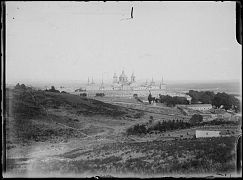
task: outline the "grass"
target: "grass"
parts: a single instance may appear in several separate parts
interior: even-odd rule
[[[65,167],[65,172],[72,171],[75,166],[75,173],[80,173],[92,171],[97,173],[101,172],[112,173],[110,172],[123,173],[133,173],[150,175],[168,173],[174,174],[183,173],[229,173],[235,171],[235,151],[234,146],[236,138],[232,137],[226,137],[222,138],[200,139],[164,142],[160,141],[128,143],[130,142],[121,143],[121,142],[108,144],[94,148],[94,149],[87,152],[82,152],[74,151],[71,155],[66,154],[65,157],[71,159],[68,161],[57,162],[55,167]],[[88,159],[76,160],[76,157],[90,156]],[[123,155],[114,155],[118,152],[123,152]],[[46,166],[47,170],[50,166]],[[141,154],[138,156],[135,154]]]
[[[79,121],[77,118],[75,121],[67,116],[59,115],[49,114],[51,109],[59,109],[75,116],[88,116],[88,117],[97,115],[101,116],[114,118],[116,117],[135,118],[139,118],[143,116],[141,112],[134,110],[130,110],[124,107],[113,105],[96,100],[86,98],[70,94],[49,92],[28,88],[26,89],[21,89],[7,90],[7,104],[6,108],[8,113],[8,122],[7,133],[13,130],[14,132],[14,136],[18,138],[16,142],[37,141],[42,141],[57,139],[58,136],[65,140],[74,137],[84,137],[78,134],[78,130],[70,129],[56,125],[55,123],[60,122],[73,128],[80,127]],[[85,130],[89,134],[93,134],[104,130],[90,127],[92,128]],[[10,146],[8,148],[10,149],[14,146]]]
[[[45,158],[39,160],[32,164],[34,169],[38,169],[38,171],[47,174],[48,172],[55,173],[83,173],[88,172],[94,175],[102,173],[121,173],[125,174],[129,173],[136,173],[140,175],[144,175],[190,173],[223,173],[235,171],[235,137],[222,137],[223,138],[188,139],[177,141],[166,141],[131,142],[127,141],[123,142],[107,143],[92,146],[91,149],[80,146],[76,149],[74,149],[59,155],[52,156],[49,161],[45,161]],[[24,91],[13,91],[9,95],[8,107],[9,111],[9,116],[7,124],[8,128],[8,133],[14,133],[18,142],[32,141],[43,142],[51,141],[54,143],[62,141],[66,141],[70,138],[74,137],[83,138],[77,129],[70,129],[72,128],[80,128],[87,133],[93,134],[101,132],[104,130],[99,124],[88,125],[87,119],[91,123],[97,122],[95,116],[101,117],[111,123],[110,119],[119,122],[115,117],[119,117],[135,119],[144,116],[143,112],[97,101],[69,94],[34,91],[30,92],[35,95],[35,99],[28,93]],[[11,158],[8,162],[8,168],[21,170],[21,162],[26,163]],[[14,148],[14,144],[11,139],[7,139],[9,149]],[[43,108],[49,110],[48,112],[61,111],[55,114],[47,115]],[[60,125],[61,123],[72,127],[68,128]],[[82,123],[86,123],[84,127]]]

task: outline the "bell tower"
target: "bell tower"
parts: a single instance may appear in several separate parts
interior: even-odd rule
[[[117,73],[114,73],[113,78],[113,83],[117,83],[118,82],[118,78],[116,74]]]
[[[131,78],[131,83],[134,83],[135,82],[135,78],[134,73],[132,73]]]

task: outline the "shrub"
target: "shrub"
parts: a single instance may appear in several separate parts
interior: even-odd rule
[[[96,93],[96,96],[102,97],[106,95],[103,93]]]
[[[194,114],[190,119],[189,121],[191,123],[189,124],[196,125],[202,122],[203,120],[203,116],[199,114]]]

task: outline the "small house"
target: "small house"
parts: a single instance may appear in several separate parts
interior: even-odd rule
[[[196,130],[196,138],[201,138],[216,137],[220,137],[221,135],[220,136],[220,131],[216,131],[206,130]]]
[[[212,105],[210,104],[189,104],[191,105],[186,105],[187,108],[194,110],[202,111],[206,111],[212,109]]]

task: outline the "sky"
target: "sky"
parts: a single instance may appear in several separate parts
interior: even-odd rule
[[[133,72],[138,80],[161,80],[162,76],[165,81],[228,81],[241,79],[241,56],[241,46],[237,43],[235,33],[235,2],[35,2],[6,2],[6,83],[27,82],[56,82],[87,81],[88,77],[100,82],[102,78],[106,81],[111,80],[114,73],[120,76],[122,69],[130,77]],[[130,13],[133,6],[133,19],[130,18]]]

